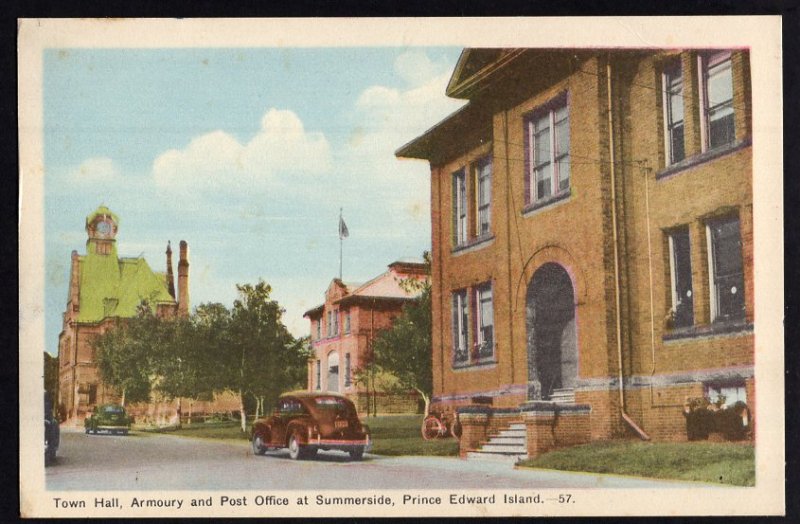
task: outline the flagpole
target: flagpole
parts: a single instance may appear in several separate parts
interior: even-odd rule
[[[340,206],[340,214],[338,227],[339,227],[340,252],[339,269],[339,280],[342,281],[342,270],[343,248],[343,239],[342,230],[341,226],[343,218],[342,212],[342,208]]]

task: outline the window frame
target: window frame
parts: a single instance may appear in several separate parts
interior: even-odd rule
[[[671,302],[670,305],[670,312],[674,328],[685,328],[695,325],[694,312],[694,285],[692,273],[691,252],[691,234],[689,226],[683,226],[671,230],[667,232],[668,249],[669,257],[670,287]],[[685,235],[688,246],[687,258],[686,262],[688,266],[688,288],[690,305],[685,307],[684,311],[688,311],[689,322],[680,322],[679,306],[683,303],[682,293],[678,291],[678,287],[681,282],[678,273],[680,264],[678,259],[679,253],[675,246],[675,236],[686,234]]]
[[[321,359],[316,359],[316,385],[315,389],[317,390],[321,390]]]
[[[482,238],[491,235],[491,213],[492,191],[493,159],[491,153],[472,163],[471,168],[474,180],[475,196],[475,210],[474,214],[475,228],[475,238]],[[486,184],[486,201],[481,201],[484,194],[481,190],[481,184],[484,180]],[[485,215],[481,215],[485,209]]]
[[[700,127],[701,141],[701,152],[704,152],[733,145],[736,141],[735,110],[733,103],[735,97],[733,75],[733,53],[729,50],[716,50],[697,54],[697,61]],[[728,61],[727,69],[731,78],[731,98],[713,107],[709,107],[709,97],[708,90],[710,69]],[[708,113],[719,108],[729,105],[733,114],[733,132],[731,141],[711,146],[711,120]]]
[[[525,153],[525,182],[526,192],[525,199],[526,205],[535,205],[558,199],[570,193],[572,185],[571,164],[571,150],[570,107],[568,94],[565,92],[529,113],[524,119]],[[536,132],[535,125],[546,115],[548,123],[548,149],[549,157],[546,162],[540,162],[537,166],[536,149]],[[549,175],[550,193],[546,195],[539,195],[537,180],[537,173],[546,166],[550,166],[551,170]],[[563,123],[567,129],[567,143],[566,152],[562,151],[561,145],[557,139],[556,126]],[[562,163],[567,165],[566,173],[567,187],[561,188],[562,177],[561,168]],[[557,114],[562,108],[566,115],[557,121]]]
[[[345,364],[344,387],[348,388],[352,386],[351,373],[351,353],[346,351],[345,356]]]
[[[344,317],[343,326],[344,334],[350,334],[351,332],[351,315],[349,310],[344,312]]]
[[[707,221],[705,225],[706,229],[707,253],[708,259],[709,296],[710,318],[712,324],[745,321],[746,317],[745,310],[746,306],[745,285],[745,270],[743,256],[743,245],[741,231],[741,221],[738,215],[720,217]],[[717,275],[717,264],[719,248],[715,242],[714,233],[714,225],[735,221],[737,225],[739,247],[738,254],[740,258],[741,272],[722,275]],[[736,314],[721,315],[720,285],[717,280],[730,279],[738,275],[739,288],[737,292],[741,293],[741,311]]]
[[[452,344],[452,362],[455,367],[469,365],[470,361],[469,341],[469,305],[468,300],[469,294],[467,288],[462,288],[452,291],[451,296],[451,302],[452,316],[451,320]]]
[[[686,106],[684,98],[684,78],[680,56],[665,63],[661,73],[662,89],[662,104],[665,162],[665,166],[671,166],[685,159],[686,155],[685,141],[686,137]],[[673,131],[678,125],[682,128],[681,135],[681,149],[682,155],[679,159],[675,157],[675,143]],[[683,117],[678,121],[673,121],[672,96],[677,96],[680,100]],[[675,78],[678,78],[678,91],[674,91]]]
[[[494,305],[492,283],[487,282],[474,287],[472,295],[474,299],[474,341],[474,361],[479,362],[494,359],[494,353],[495,340],[494,331]],[[485,318],[483,305],[486,300],[485,294],[488,294],[488,302],[490,310],[489,318],[491,322],[490,324],[484,324]],[[491,330],[488,346],[489,351],[486,355],[484,347],[487,343],[486,338],[486,332],[487,328]]]
[[[468,194],[466,168],[463,167],[452,173],[452,187],[453,191],[452,210],[452,235],[453,245],[456,247],[467,245],[469,241],[469,233]]]

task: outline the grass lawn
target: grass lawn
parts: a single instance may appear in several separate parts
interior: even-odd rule
[[[755,476],[754,447],[750,444],[697,442],[675,443],[626,442],[598,442],[550,452],[519,464],[529,467],[574,471],[605,473],[728,484],[739,486],[755,486]]]
[[[446,438],[427,441],[421,438],[421,431],[422,415],[398,415],[362,418],[362,422],[367,424],[370,428],[373,442],[372,453],[382,455],[396,456],[401,455],[417,455],[458,456],[458,440],[451,438]],[[249,438],[249,433],[243,434],[240,430],[240,423],[233,421],[228,422],[196,423],[189,425],[184,425],[180,428],[164,428],[144,431],[201,438],[245,440]]]

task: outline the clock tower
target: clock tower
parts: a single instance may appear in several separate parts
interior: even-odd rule
[[[86,218],[86,230],[88,235],[87,244],[87,254],[108,255],[116,255],[116,235],[118,227],[118,217],[105,206],[101,206]]]

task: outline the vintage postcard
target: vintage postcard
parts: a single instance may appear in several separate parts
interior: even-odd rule
[[[20,506],[23,517],[193,517],[711,515],[781,515],[784,510],[782,54],[780,17],[605,18],[19,20],[20,250]]]

